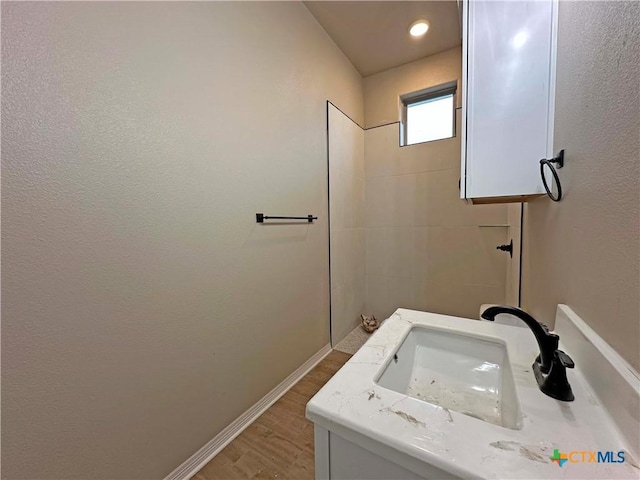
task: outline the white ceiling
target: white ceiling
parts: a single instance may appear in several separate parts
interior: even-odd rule
[[[461,44],[458,7],[456,0],[442,0],[440,1],[304,1],[305,5],[357,69],[364,77],[450,49]],[[426,35],[418,39],[412,38],[408,33],[409,26],[418,19],[427,19],[430,23],[430,29]]]

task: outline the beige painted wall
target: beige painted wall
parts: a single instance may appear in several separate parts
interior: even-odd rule
[[[331,311],[331,339],[334,346],[358,325],[360,314],[364,312],[365,294],[365,258],[364,213],[365,194],[364,155],[364,130],[333,105],[329,105],[329,189],[330,219]]]
[[[328,342],[326,99],[332,100],[359,121],[363,120],[361,78],[303,5],[297,2],[129,3],[2,3],[2,196],[3,207],[2,294],[2,478],[161,479]],[[255,212],[319,215],[314,225],[257,226]]]
[[[639,92],[640,64],[640,4],[636,2],[560,2],[554,147],[566,149],[566,165],[559,173],[566,196],[559,204],[544,199],[529,203],[525,217],[525,305],[538,319],[552,323],[557,303],[567,303],[626,359],[640,371],[640,106]]]
[[[364,87],[365,107],[365,129],[389,123],[400,121],[399,96],[403,94],[456,80],[461,80],[462,54],[461,47],[457,47],[441,53],[398,67],[365,78],[363,83]],[[457,95],[457,106],[461,106],[461,96]]]

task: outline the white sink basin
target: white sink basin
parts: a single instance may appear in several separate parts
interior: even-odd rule
[[[505,344],[493,339],[425,327],[413,326],[376,381],[380,386],[493,424],[512,429],[519,429],[521,416],[512,373]]]

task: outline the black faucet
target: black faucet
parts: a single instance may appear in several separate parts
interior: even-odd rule
[[[505,313],[515,316],[522,320],[533,332],[536,338],[540,351],[540,356],[536,359],[540,364],[540,370],[545,374],[549,374],[554,357],[554,352],[558,349],[559,336],[550,332],[547,326],[539,322],[526,312],[516,307],[508,306],[493,306],[486,309],[481,315],[485,320],[493,321],[498,314]]]
[[[510,314],[522,320],[532,331],[536,338],[540,351],[532,366],[535,377],[542,392],[553,398],[564,401],[574,401],[574,396],[566,376],[566,368],[574,368],[574,364],[570,357],[558,348],[559,339],[558,335],[549,332],[549,328],[536,320],[526,312],[516,307],[508,306],[494,306],[486,309],[481,315],[482,319],[493,321],[497,315],[503,313]]]

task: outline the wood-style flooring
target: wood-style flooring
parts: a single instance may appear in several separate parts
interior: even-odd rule
[[[302,480],[314,478],[314,451],[313,424],[305,418],[305,405],[325,383],[344,365],[351,355],[334,350],[324,359],[195,475],[193,480],[280,479]]]

